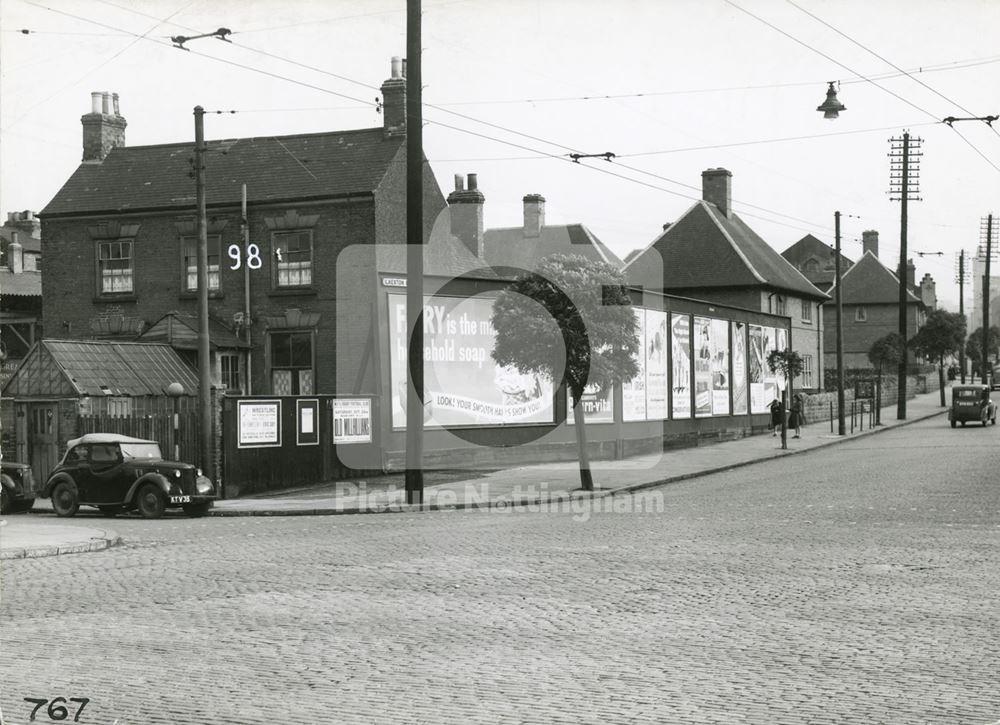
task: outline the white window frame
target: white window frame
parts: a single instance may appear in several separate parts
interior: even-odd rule
[[[189,293],[197,292],[197,270],[198,238],[194,236],[183,236],[181,240],[182,287],[184,292]],[[220,284],[221,234],[209,234],[207,238],[208,246],[208,287],[210,291],[219,291]]]
[[[802,356],[801,387],[806,388],[814,388],[813,356],[808,354]]]
[[[812,316],[812,304],[811,300],[801,299],[801,322],[811,324],[813,319]]]
[[[134,239],[127,238],[114,240],[105,240],[96,242],[97,272],[98,293],[102,296],[108,296],[128,294],[134,294],[135,288],[135,250]],[[127,262],[127,266],[111,266],[115,263]]]
[[[855,308],[855,322],[867,322],[867,307],[864,305],[857,305]]]

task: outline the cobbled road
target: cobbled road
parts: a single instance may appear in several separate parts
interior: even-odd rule
[[[90,698],[78,722],[105,725],[163,723],[529,723],[977,724],[1000,722],[1000,427],[950,429],[941,417],[828,448],[614,499],[572,509],[279,518],[119,519],[112,524],[127,544],[102,552],[3,562],[1,702],[5,723],[28,723],[32,706],[22,698]],[[52,722],[43,706],[35,722]]]

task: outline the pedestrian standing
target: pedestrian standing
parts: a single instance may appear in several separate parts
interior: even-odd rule
[[[789,426],[795,430],[794,438],[801,438],[801,427],[804,423],[803,408],[803,400],[801,394],[796,394],[793,399],[790,411],[790,415]]]
[[[770,425],[772,429],[772,437],[776,436],[780,430],[783,416],[782,405],[778,399],[774,399],[769,407],[771,416],[771,420]]]

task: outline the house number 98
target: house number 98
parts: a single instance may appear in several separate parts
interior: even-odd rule
[[[252,243],[247,245],[246,254],[246,264],[249,269],[254,270],[261,268],[262,262],[259,246]],[[233,261],[230,268],[233,270],[237,270],[241,268],[243,262],[242,257],[242,249],[238,244],[233,244],[228,247],[228,255]]]

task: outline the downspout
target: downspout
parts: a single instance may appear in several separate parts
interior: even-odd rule
[[[246,357],[246,395],[252,395],[252,370],[251,366],[252,354],[252,321],[251,317],[250,268],[248,264],[244,263],[244,318],[246,342],[248,346]],[[241,215],[241,233],[243,250],[245,254],[249,246],[249,230],[247,206],[247,187],[245,182],[242,186]]]

